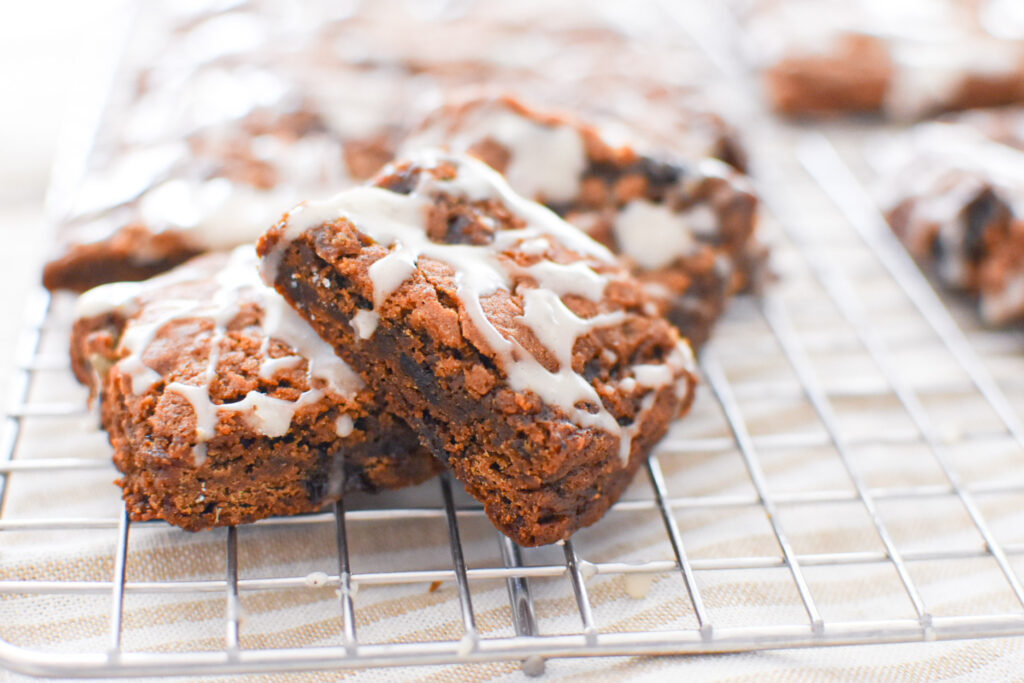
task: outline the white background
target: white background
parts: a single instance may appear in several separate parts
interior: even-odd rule
[[[25,2],[6,0],[0,3],[0,401],[8,396],[6,389],[12,363],[12,347],[20,329],[26,295],[38,285],[41,261],[49,248],[50,231],[45,221],[44,196],[55,149],[67,118],[76,114],[76,98],[88,95],[81,90],[94,80],[123,7],[117,0],[32,0]]]

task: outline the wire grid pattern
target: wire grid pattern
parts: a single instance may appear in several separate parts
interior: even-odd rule
[[[69,376],[64,355],[71,302],[41,294],[33,301],[0,442],[3,505],[0,526],[0,609],[32,609],[38,597],[94,598],[106,606],[105,637],[75,651],[30,645],[21,632],[0,629],[0,664],[28,674],[69,676],[191,674],[518,660],[528,673],[541,674],[546,657],[655,653],[691,653],[1024,634],[1024,596],[1019,577],[1024,539],[1005,530],[1015,518],[989,505],[998,496],[1024,501],[1024,478],[1019,477],[1024,435],[1017,411],[1024,398],[1024,385],[995,376],[1019,348],[1019,333],[996,335],[975,328],[968,309],[941,301],[890,235],[863,185],[863,131],[835,128],[821,134],[759,118],[751,136],[758,158],[773,162],[760,173],[760,190],[767,201],[764,232],[773,241],[780,280],[760,298],[738,300],[700,361],[703,382],[695,414],[675,425],[629,491],[602,522],[558,547],[522,549],[488,527],[481,508],[445,476],[409,492],[348,499],[321,514],[271,520],[207,534],[217,544],[221,575],[194,578],[170,565],[157,577],[134,571],[132,545],[187,542],[196,537],[154,523],[132,523],[123,512],[110,515],[119,493],[109,485],[94,509],[50,500],[44,514],[28,514],[18,490],[23,478],[112,477],[109,457],[86,457],[100,434]],[[126,644],[127,601],[134,597],[172,598],[190,595],[221,600],[216,643],[202,651],[165,651]],[[333,644],[302,647],[260,646],[246,632],[254,610],[245,608],[247,597],[270,591],[306,593],[339,625]],[[366,636],[364,592],[377,587],[453,594],[455,629],[392,641]],[[101,570],[70,579],[20,572],[15,538],[44,544],[49,534],[76,539],[88,534],[109,550]],[[251,556],[282,533],[330,538],[331,565],[320,571],[263,575]],[[419,523],[441,525],[445,558],[404,556],[404,564],[366,563],[366,538],[391,527]],[[845,605],[834,592],[846,575],[863,571],[864,582],[888,573],[903,611]],[[983,594],[999,592],[1000,598],[949,602],[928,571],[976,561],[988,568],[960,576]],[[636,627],[617,627],[597,591],[623,591],[640,609],[651,600],[667,606]],[[764,530],[758,543],[705,550],[722,516]],[[666,554],[640,556],[604,539],[653,533]],[[734,576],[764,576],[759,595],[721,598]],[[499,625],[479,608],[500,583],[505,596]],[[783,480],[795,467],[811,469],[810,485],[788,488]],[[737,467],[727,484],[701,479],[728,461]],[[971,464],[992,454],[998,476],[977,476]],[[552,600],[568,600],[572,607],[560,622],[547,617]],[[955,508],[965,523],[946,528],[944,515]],[[805,534],[807,521],[823,524],[825,533]],[[814,453],[785,466],[779,460],[796,453]],[[876,472],[891,467],[900,475],[883,481]],[[892,462],[911,450],[903,469]]]

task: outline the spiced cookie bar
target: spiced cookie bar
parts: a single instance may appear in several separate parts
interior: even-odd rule
[[[997,325],[1024,320],[1024,153],[1012,145],[1021,139],[1009,130],[1008,117],[1022,118],[1019,112],[1002,114],[972,115],[958,122],[920,124],[908,131],[884,158],[883,202],[890,225],[914,258],[928,267],[943,285],[978,298],[980,315],[987,324]]]
[[[160,519],[189,530],[245,523],[271,516],[313,511],[349,491],[394,488],[423,481],[438,472],[438,464],[404,423],[380,408],[380,397],[271,289],[261,282],[253,247],[241,247],[232,252],[204,255],[156,278],[141,283],[112,283],[88,291],[79,300],[71,347],[74,374],[101,397],[101,422],[109,435],[128,511],[134,520]]]
[[[706,98],[683,73],[696,68],[690,49],[680,43],[662,11],[632,14],[632,21],[579,0],[553,7],[550,1],[459,7],[459,21],[444,20],[441,6],[412,11],[405,0],[386,0],[332,8],[253,2],[230,2],[202,8],[159,2],[141,12],[99,120],[94,142],[84,163],[59,164],[66,178],[55,212],[58,242],[44,273],[47,288],[80,291],[107,281],[137,280],[157,274],[197,254],[250,242],[299,200],[326,195],[367,179],[393,158],[396,145],[423,116],[453,94],[492,88],[527,92],[538,99],[593,116],[626,119],[659,145],[718,156],[739,167],[746,161],[732,128],[704,106]]]
[[[347,176],[341,143],[327,129],[321,116],[269,70],[234,68],[208,69],[206,75],[235,95],[242,116],[206,123],[192,130],[183,124],[175,129],[177,134],[127,145],[101,169],[94,170],[78,193],[79,199],[59,229],[59,246],[44,270],[44,285],[50,289],[83,290],[107,282],[145,279],[166,270],[198,254],[254,241],[285,209],[327,184],[336,188]],[[191,88],[202,91],[204,86],[194,83]]]
[[[746,42],[752,62],[762,71],[769,101],[778,112],[794,115],[814,115],[850,112],[883,112],[896,118],[918,118],[944,111],[1024,102],[1024,6],[1017,2],[1001,0],[930,0],[926,2],[878,2],[871,0],[757,0],[745,15]]]
[[[432,145],[475,156],[503,174],[515,191],[542,203],[628,261],[635,275],[646,284],[661,308],[696,348],[705,342],[730,297],[756,281],[765,254],[755,237],[757,201],[745,177],[719,159],[699,158],[689,163],[676,158],[645,155],[626,144],[613,145],[600,129],[564,115],[537,111],[510,97],[471,100],[437,110],[402,146],[407,152]]]
[[[371,185],[344,191],[328,201],[302,204],[260,239],[264,275],[335,350],[387,395],[390,410],[404,418],[484,506],[495,526],[526,547],[555,542],[598,520],[621,493],[672,420],[689,408],[694,388],[691,351],[674,328],[658,315],[646,291],[607,249],[541,206],[516,195],[501,176],[481,162],[468,157],[426,152],[386,169]]]

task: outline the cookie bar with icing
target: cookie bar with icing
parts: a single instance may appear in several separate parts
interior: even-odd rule
[[[138,141],[126,147],[103,168],[92,172],[78,193],[78,200],[60,227],[58,250],[44,268],[44,285],[48,288],[81,291],[105,282],[145,279],[168,269],[197,254],[251,242],[288,207],[324,186],[337,187],[347,176],[340,142],[327,130],[321,116],[270,70],[238,68],[206,69],[220,76],[216,83],[236,96],[236,108],[244,112],[241,117],[205,122],[193,129],[183,123],[165,136]],[[199,84],[192,84],[191,88],[205,92]]]
[[[379,397],[274,291],[261,282],[254,248],[250,246],[202,256],[147,282],[107,284],[86,292],[78,302],[71,347],[74,374],[101,396],[101,422],[109,435],[128,511],[134,520],[161,519],[189,530],[251,522],[265,517],[314,511],[347,491],[394,488],[423,481],[437,473],[438,465],[405,424],[380,408]]]
[[[1024,102],[1024,8],[1015,0],[757,0],[746,16],[746,45],[752,63],[763,72],[768,97],[776,110],[786,114],[813,115],[846,112],[883,112],[895,118],[918,118],[943,111]]]
[[[1004,142],[1013,142],[1016,136],[998,122],[1008,123],[1003,116],[971,114],[960,122],[926,123],[912,128],[881,157],[883,168],[883,205],[892,228],[916,260],[928,266],[943,285],[978,297],[980,315],[987,324],[997,325],[1024,320],[1024,152]]]
[[[555,542],[598,520],[621,493],[672,420],[690,407],[694,386],[691,349],[670,324],[658,315],[649,295],[608,250],[542,206],[518,196],[499,174],[474,158],[427,151],[383,171],[371,185],[345,191],[328,200],[301,204],[259,240],[264,276],[363,377],[378,384],[389,400],[389,408],[408,422],[480,502],[495,525],[520,544],[530,546]]]
[[[646,284],[664,312],[696,348],[704,343],[730,297],[757,280],[765,252],[755,238],[757,200],[745,177],[718,159],[704,158],[687,161],[642,154],[629,145],[612,145],[602,130],[562,114],[538,111],[509,96],[451,104],[433,113],[403,145],[405,152],[432,145],[473,155],[503,173],[514,190],[544,204],[627,260],[637,277]]]
[[[731,128],[703,106],[704,97],[682,73],[697,66],[660,12],[635,13],[578,0],[554,6],[549,2],[484,3],[414,8],[404,0],[344,4],[241,2],[200,4],[153,0],[138,14],[85,164],[61,164],[66,180],[61,184],[57,248],[43,278],[47,288],[82,290],[105,281],[137,280],[165,270],[199,252],[250,242],[299,200],[330,194],[373,175],[392,157],[395,145],[423,116],[452,93],[491,87],[524,90],[542,101],[631,121],[661,145],[707,151],[740,166],[745,161]],[[71,191],[79,169],[85,173],[80,192]]]

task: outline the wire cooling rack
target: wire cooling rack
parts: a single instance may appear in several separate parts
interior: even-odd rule
[[[868,131],[836,126],[815,130],[789,126],[755,113],[749,123],[766,209],[764,232],[773,243],[779,279],[762,297],[737,300],[699,362],[703,381],[694,414],[675,426],[624,497],[603,521],[559,546],[522,550],[488,526],[482,509],[445,476],[407,492],[351,498],[320,514],[267,520],[248,527],[192,535],[154,523],[132,523],[120,508],[107,446],[68,371],[65,353],[71,302],[41,293],[32,301],[0,443],[0,665],[22,673],[58,676],[125,676],[285,671],[510,660],[539,675],[547,658],[670,653],[702,653],[792,647],[953,639],[1024,634],[1024,538],[1019,532],[1024,499],[1024,430],[1017,415],[1024,400],[1018,333],[979,330],[967,305],[942,301],[892,238],[863,184],[869,175],[860,155]],[[255,598],[282,593],[303,609],[285,639],[266,636],[278,614]],[[421,622],[447,624],[440,630],[387,620],[398,602],[417,603]],[[192,605],[178,619],[161,619],[151,608],[179,601]],[[429,539],[410,554],[403,545],[426,528]],[[82,615],[46,628],[54,611]],[[285,543],[287,559],[271,558],[271,547]],[[183,631],[201,634],[181,645]]]

